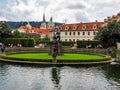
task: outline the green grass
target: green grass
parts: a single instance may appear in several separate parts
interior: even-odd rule
[[[64,60],[73,60],[77,61],[82,60],[88,60],[86,61],[91,60],[100,60],[106,58],[106,57],[100,55],[88,54],[77,54],[65,53],[65,54],[61,56],[57,56],[57,60],[61,60],[59,61]],[[10,58],[14,58],[15,60],[15,58],[22,59],[26,59],[35,60],[33,59],[40,60],[52,60],[52,56],[47,53],[17,53],[19,54],[15,53],[17,54],[7,54],[9,55],[4,54],[3,56]]]

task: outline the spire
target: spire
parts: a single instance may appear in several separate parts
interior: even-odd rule
[[[28,19],[27,24],[26,26],[30,28],[32,27]]]
[[[45,17],[45,13],[43,13],[43,22],[46,22]]]
[[[51,17],[50,20],[50,22],[53,22],[53,17]]]

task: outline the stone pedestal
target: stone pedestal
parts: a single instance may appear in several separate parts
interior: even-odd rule
[[[57,55],[63,55],[63,47],[61,43],[60,43],[56,46],[58,49]],[[50,46],[50,50],[49,54],[52,55],[53,52],[52,51],[55,46],[56,45],[52,45]]]
[[[63,48],[61,43],[58,43],[50,46],[50,50],[49,54],[52,55],[53,59],[52,61],[53,63],[57,63],[57,61],[56,57],[59,55],[63,55]]]

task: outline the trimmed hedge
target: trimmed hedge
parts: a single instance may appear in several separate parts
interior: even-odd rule
[[[32,38],[3,38],[5,39],[1,39],[0,42],[4,43],[6,47],[7,46],[10,44],[14,44],[12,45],[17,46],[18,43],[22,45],[22,47],[34,47],[35,40]]]
[[[76,42],[68,41],[62,41],[62,45],[65,46],[70,46],[72,43],[72,45]]]
[[[91,44],[93,49],[94,47],[95,49],[95,45],[96,47],[99,43],[100,44],[104,47],[102,48],[106,48],[110,46],[109,45],[102,42],[101,41],[93,40],[85,41],[87,40],[80,40],[82,41],[77,41],[77,46],[78,45],[77,47],[80,48],[86,48],[86,44],[87,45]],[[62,45],[65,46],[70,46],[72,44],[73,46],[76,42],[72,41],[62,41]]]
[[[86,48],[86,45],[90,45],[91,43],[92,47],[93,48],[94,48],[99,44],[101,44],[105,49],[106,47],[106,45],[99,41],[93,41],[89,40],[91,41],[77,41],[78,48]]]
[[[41,38],[35,38],[35,44],[37,45],[41,43],[47,43],[48,46],[50,43],[50,39],[48,38],[39,39]]]

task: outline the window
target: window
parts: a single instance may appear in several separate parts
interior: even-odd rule
[[[73,27],[73,30],[76,30],[77,28],[77,26],[75,24]]]
[[[90,32],[88,32],[88,35],[90,35]]]
[[[71,32],[69,32],[69,35],[71,35]]]
[[[88,27],[85,25],[83,25],[82,28],[84,30]]]
[[[85,32],[83,32],[83,35],[85,35]]]
[[[93,26],[93,29],[97,29],[97,25],[95,23]]]
[[[93,35],[96,35],[96,32],[93,32]]]
[[[72,40],[75,42],[75,39]]]
[[[65,26],[65,30],[69,30],[69,27],[67,26]]]
[[[67,39],[64,40],[67,41]]]
[[[75,32],[73,32],[73,35],[75,35]]]
[[[62,30],[62,27],[59,27],[60,30]]]
[[[71,39],[68,40],[71,41]]]
[[[78,35],[80,35],[80,32],[78,32]]]

